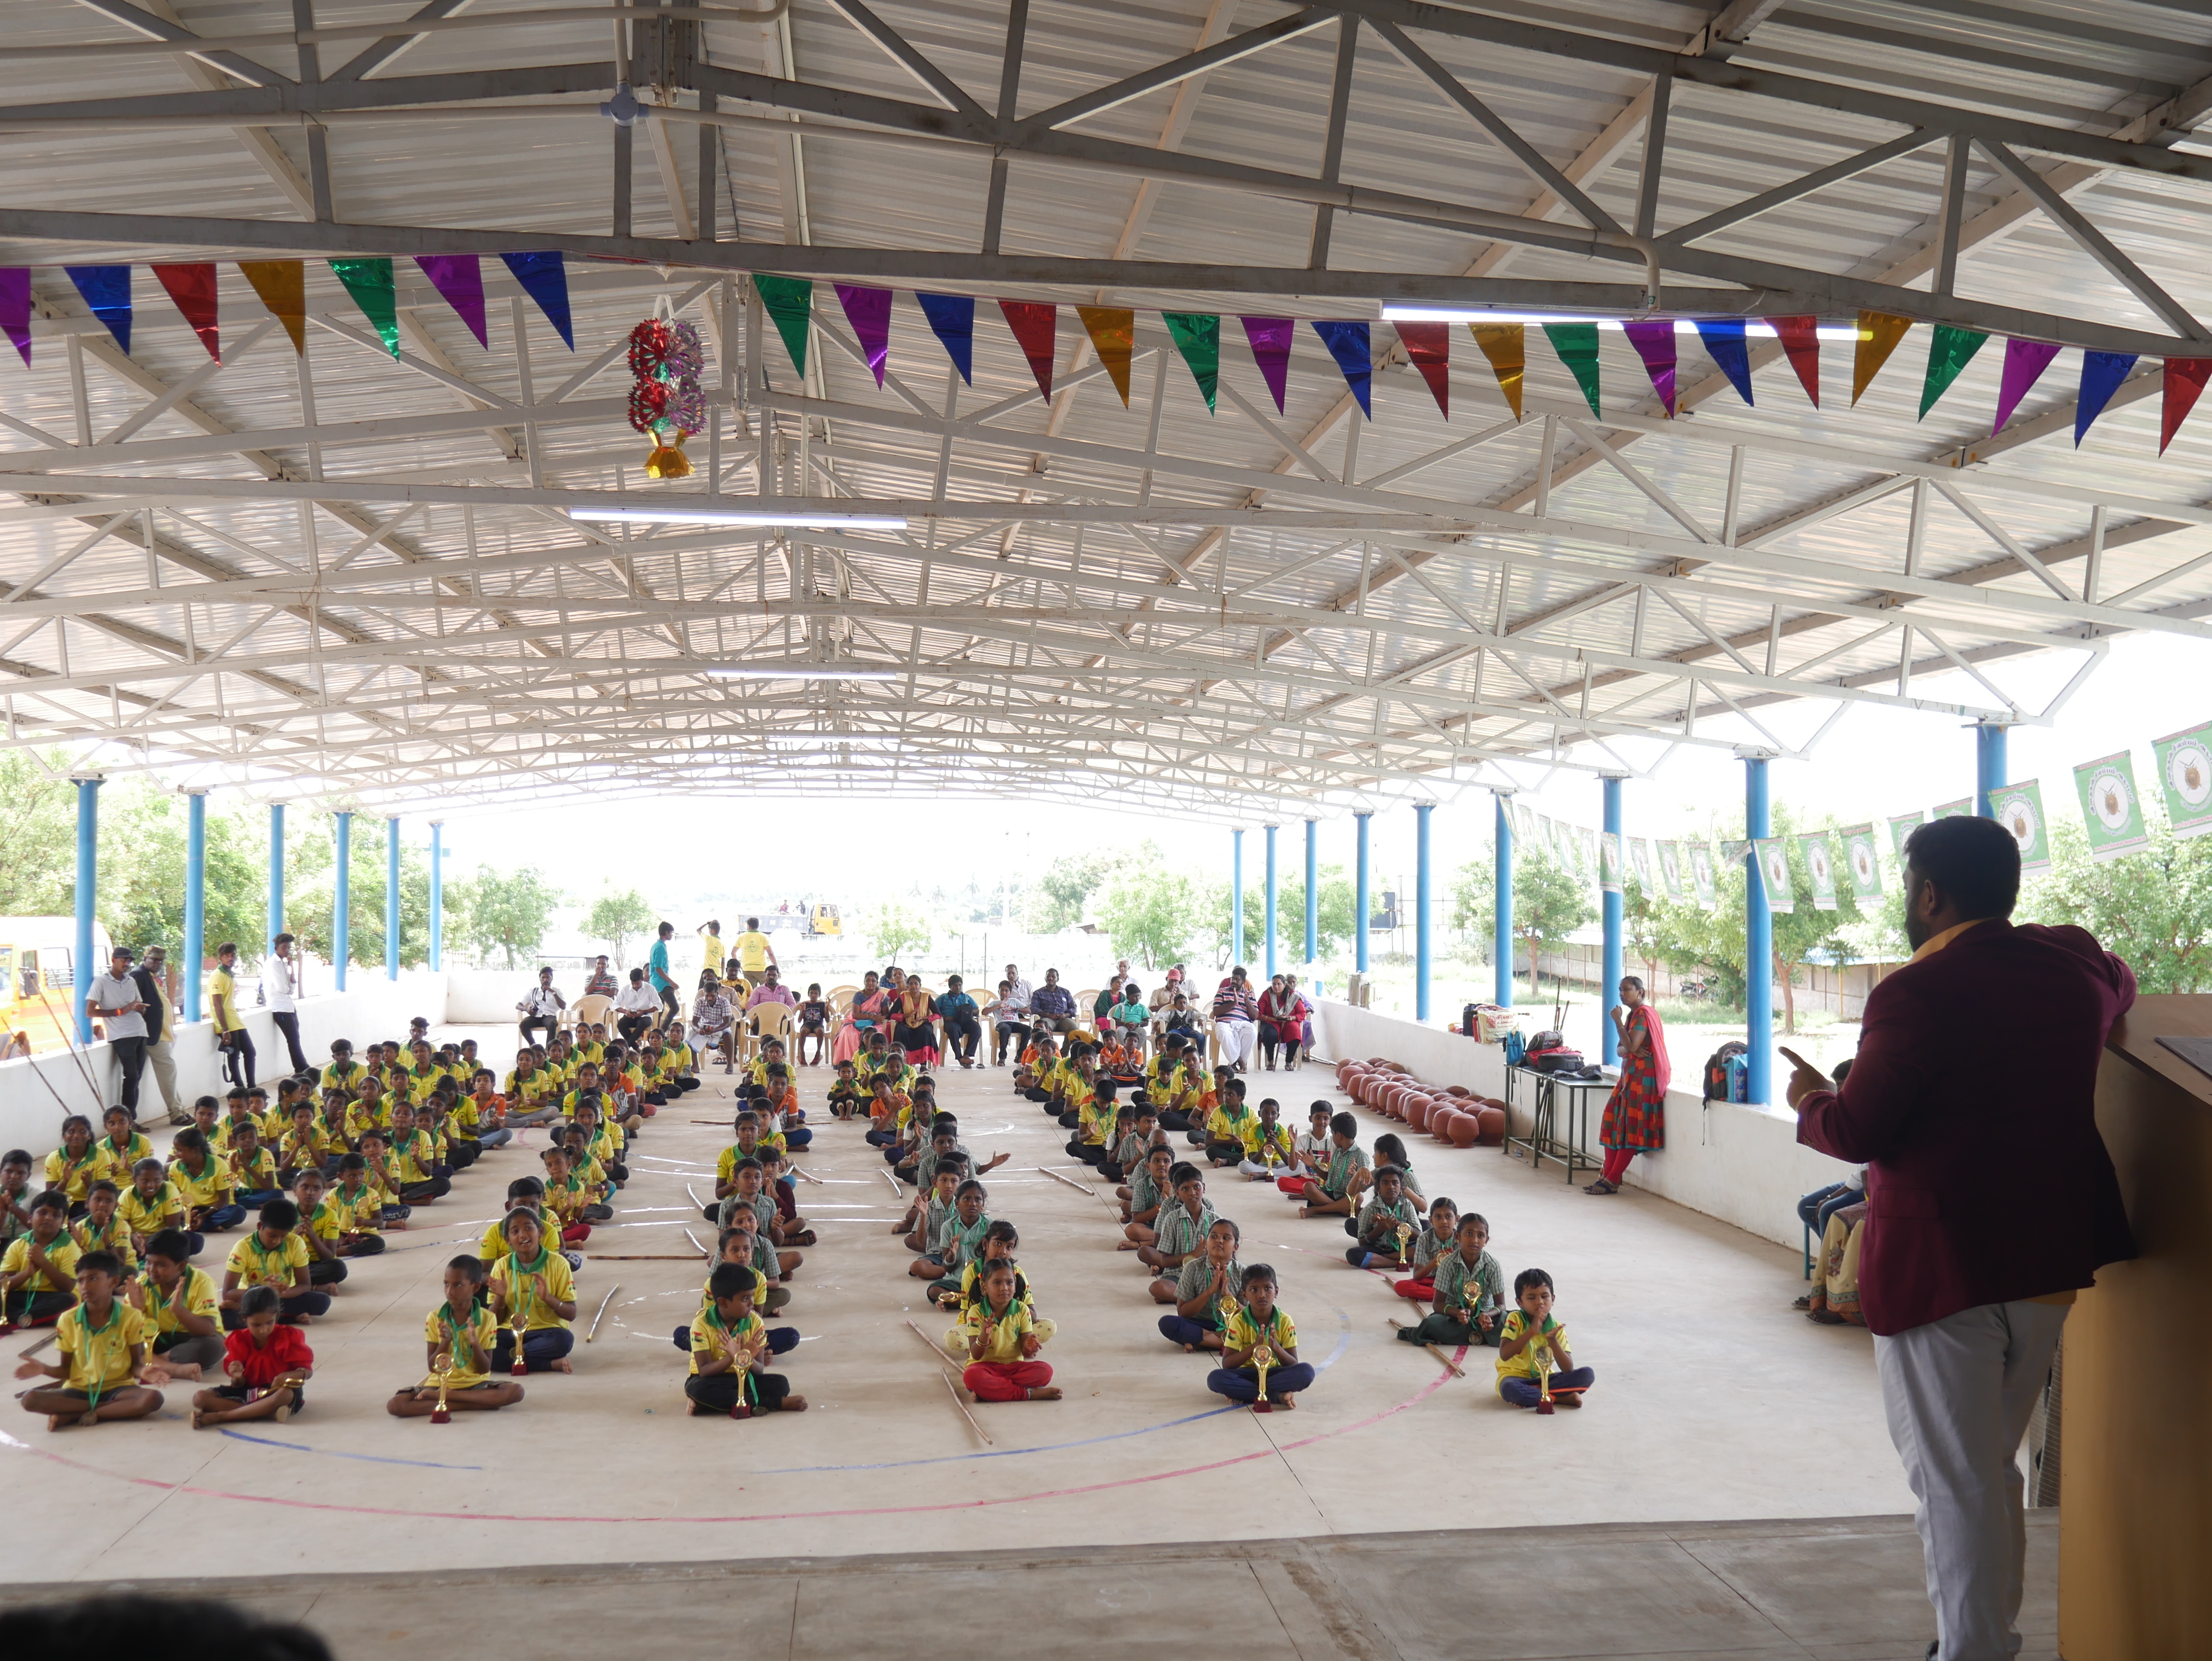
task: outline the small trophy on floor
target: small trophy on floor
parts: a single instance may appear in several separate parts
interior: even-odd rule
[[[1257,1396],[1252,1409],[1256,1413],[1272,1413],[1275,1407],[1267,1396],[1267,1379],[1272,1363],[1273,1352],[1266,1332],[1262,1331],[1257,1339],[1251,1357],[1257,1376]]]
[[[451,1423],[452,1415],[447,1402],[447,1390],[453,1366],[453,1355],[449,1352],[441,1352],[433,1357],[433,1371],[438,1384],[438,1395],[429,1418],[432,1424]]]

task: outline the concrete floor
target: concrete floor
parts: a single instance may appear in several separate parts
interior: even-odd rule
[[[1269,1186],[1216,1181],[1215,1204],[1245,1226],[1245,1260],[1274,1262],[1307,1358],[1327,1369],[1292,1415],[1224,1412],[1203,1388],[1204,1362],[1165,1347],[1133,1256],[1117,1253],[1107,1207],[1033,1169],[1066,1163],[1060,1131],[994,1072],[952,1071],[940,1090],[975,1150],[1013,1156],[990,1180],[993,1211],[1023,1227],[1023,1262],[1061,1334],[1048,1352],[1068,1400],[975,1409],[995,1446],[979,1446],[907,1320],[935,1336],[946,1323],[923,1309],[889,1225],[904,1207],[855,1127],[823,1121],[800,1202],[823,1235],[796,1280],[790,1317],[806,1337],[783,1368],[815,1411],[742,1424],[686,1419],[672,1328],[690,1317],[702,1275],[696,1262],[592,1262],[578,1277],[585,1317],[618,1287],[595,1344],[577,1346],[575,1375],[533,1377],[520,1408],[440,1427],[389,1420],[384,1398],[422,1372],[421,1329],[446,1257],[473,1243],[510,1176],[537,1168],[533,1150],[491,1153],[381,1258],[357,1265],[333,1312],[309,1330],[319,1363],[307,1412],[252,1435],[188,1430],[182,1390],[150,1421],[53,1435],[27,1415],[0,1427],[8,1487],[41,1526],[11,1540],[0,1574],[9,1584],[191,1575],[251,1565],[257,1574],[441,1571],[484,1563],[696,1563],[1378,1535],[1390,1531],[1901,1516],[1911,1504],[1883,1428],[1867,1335],[1813,1326],[1787,1307],[1800,1287],[1796,1255],[1640,1193],[1601,1201],[1491,1151],[1413,1147],[1425,1187],[1487,1214],[1506,1274],[1538,1263],[1554,1274],[1577,1354],[1599,1377],[1584,1411],[1539,1419],[1497,1401],[1486,1352],[1457,1380],[1384,1324],[1409,1307],[1345,1261],[1339,1223],[1301,1220]],[[723,1080],[662,1112],[641,1141],[616,1226],[596,1232],[588,1252],[686,1252],[682,1226],[707,1232],[686,1199],[726,1140]],[[1309,1100],[1337,1098],[1329,1071],[1255,1077],[1296,1118]],[[1832,1577],[1837,1589],[1921,1602],[1910,1552],[1875,1585],[1859,1567]]]

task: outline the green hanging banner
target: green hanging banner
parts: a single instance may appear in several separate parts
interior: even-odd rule
[[[349,258],[328,262],[345,289],[377,331],[387,350],[396,362],[399,356],[393,261],[388,258]]]
[[[779,333],[797,373],[803,379],[805,374],[811,318],[811,280],[755,273],[751,280]]]
[[[1595,417],[1601,413],[1600,404],[1599,331],[1595,323],[1543,324],[1543,330],[1559,358],[1575,377]]]
[[[1948,325],[1936,325],[1933,329],[1918,414],[1923,419],[1976,355],[1989,338],[1988,334]]]
[[[1217,315],[1162,312],[1162,318],[1174,343],[1193,375],[1211,413],[1215,411],[1220,357],[1220,318]]]

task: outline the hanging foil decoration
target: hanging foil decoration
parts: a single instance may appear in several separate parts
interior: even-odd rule
[[[635,380],[628,407],[633,429],[653,437],[657,443],[644,464],[649,478],[664,480],[688,477],[693,470],[682,448],[683,441],[706,425],[704,399],[699,376],[704,361],[702,344],[695,326],[661,315],[641,321],[629,334],[629,363]]]

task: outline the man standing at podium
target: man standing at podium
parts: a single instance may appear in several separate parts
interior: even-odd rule
[[[1887,1423],[1914,1494],[1939,1637],[1928,1653],[1944,1661],[2007,1661],[2018,1652],[2025,1548],[2022,1481],[2014,1457],[2050,1368],[2069,1306],[2101,1265],[2135,1255],[2113,1166],[2094,1123],[2094,1086],[2107,1034],[2136,994],[2132,972],[2081,928],[2012,925],[2021,864],[2011,832],[1990,818],[1954,816],[1922,825],[1905,843],[1905,928],[1915,956],[1869,995],[1855,1063],[1842,1090],[1800,1061],[1787,1088],[1803,1144],[1869,1167],[1861,1304],[1874,1335]]]

